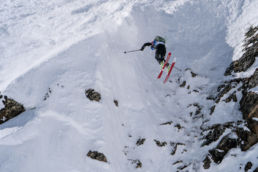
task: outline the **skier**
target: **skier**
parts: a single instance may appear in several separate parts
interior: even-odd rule
[[[151,49],[154,50],[154,49],[156,50],[155,54],[155,58],[162,67],[164,64],[166,52],[165,41],[165,39],[160,36],[156,36],[154,40],[151,42],[144,43],[140,50],[143,51],[146,46],[151,46]],[[166,67],[167,67],[170,65],[167,63]]]

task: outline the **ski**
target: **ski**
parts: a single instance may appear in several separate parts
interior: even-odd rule
[[[165,84],[167,81],[169,77],[174,66],[176,62],[176,58],[174,57],[173,61],[167,75],[163,83]]]
[[[161,78],[163,72],[171,56],[171,52],[169,52],[164,64],[163,67],[162,67],[160,72],[157,78],[159,78],[157,79]]]

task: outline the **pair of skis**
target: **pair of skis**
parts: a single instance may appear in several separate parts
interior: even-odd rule
[[[169,52],[164,64],[163,67],[162,67],[160,72],[157,78],[160,79],[162,75],[165,68],[169,61],[171,56],[171,52]],[[163,80],[164,85],[167,81],[169,77],[176,62],[176,58],[174,56],[174,58],[171,65],[169,70],[168,71],[167,75],[164,81]]]

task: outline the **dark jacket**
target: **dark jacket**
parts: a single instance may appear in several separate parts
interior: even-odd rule
[[[141,51],[143,51],[146,46],[151,46],[151,48],[156,50],[155,55],[156,60],[160,63],[162,60],[163,62],[166,54],[166,49],[165,44],[157,44],[156,46],[152,43],[154,42],[147,42],[146,44],[145,42],[141,48]]]

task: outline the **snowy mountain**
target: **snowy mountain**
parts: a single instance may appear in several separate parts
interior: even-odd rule
[[[122,172],[140,171],[147,172],[192,171],[258,171],[257,87],[258,17],[258,0],[225,0],[221,1],[199,0],[147,1],[127,0],[66,0],[44,1],[6,0],[0,4],[0,70],[0,172],[95,172],[99,171]],[[176,57],[177,61],[168,83],[163,84],[164,77],[157,79],[160,68],[154,57],[155,53],[147,48],[143,51],[124,54],[125,50],[139,49],[143,43],[151,41],[157,34],[166,38],[167,52],[172,52],[172,58]]]

